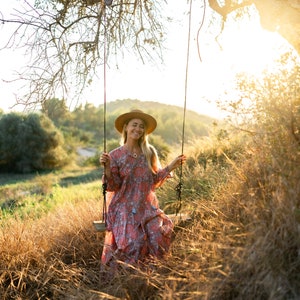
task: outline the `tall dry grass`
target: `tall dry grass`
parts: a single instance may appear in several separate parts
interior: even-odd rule
[[[235,141],[231,143],[228,139],[213,141],[214,152],[204,145],[205,141],[199,141],[199,146],[188,149],[188,155],[193,158],[193,164],[187,164],[184,170],[183,211],[191,213],[192,221],[178,223],[175,229],[170,254],[162,261],[153,261],[137,267],[122,265],[113,278],[100,271],[100,258],[103,240],[103,233],[96,233],[92,225],[92,221],[99,218],[100,207],[99,198],[76,202],[67,201],[37,220],[12,218],[1,227],[0,246],[0,299],[7,299],[223,299],[299,299],[300,291],[300,237],[298,216],[300,187],[299,160],[299,146],[287,130],[281,137],[282,141],[270,144],[275,137],[268,135],[258,140],[239,141],[244,145],[244,149]],[[159,191],[159,197],[172,198],[177,179],[176,175],[166,188]],[[204,169],[202,157],[207,157],[207,163]],[[209,153],[217,154],[218,159],[214,160]]]
[[[1,285],[0,294],[0,299],[66,299],[77,298],[76,294],[81,295],[82,299],[87,299],[90,293],[88,286],[96,282],[99,277],[99,260],[101,245],[101,238],[93,231],[92,222],[95,218],[99,218],[99,202],[95,200],[76,204],[66,203],[54,212],[36,220],[28,219],[23,220],[11,218],[0,230],[0,267],[1,271],[0,280]],[[84,281],[86,286],[81,286]]]
[[[292,69],[291,61],[287,64],[282,64],[277,73],[267,77],[262,82],[242,82],[245,99],[252,99],[252,108],[245,110],[252,119],[246,118],[242,128],[251,134],[250,143],[246,149],[247,156],[236,166],[234,176],[224,193],[217,198],[223,207],[226,202],[228,207],[227,212],[230,219],[240,221],[243,225],[247,237],[243,245],[243,251],[234,259],[226,262],[230,267],[230,274],[216,285],[214,284],[209,295],[209,299],[300,299],[300,220],[299,216],[300,200],[300,127],[299,63]]]

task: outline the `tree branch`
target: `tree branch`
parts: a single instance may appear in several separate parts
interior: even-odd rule
[[[240,3],[236,3],[235,1],[231,0],[226,0],[224,6],[221,6],[218,1],[219,0],[208,0],[209,6],[216,12],[221,15],[224,20],[226,20],[228,14],[238,9],[243,8],[252,4],[253,4],[253,1],[251,0],[247,0]]]
[[[100,64],[104,64],[102,52],[104,44],[104,36],[106,32],[107,50],[107,60],[111,53],[115,54],[121,53],[128,49],[130,53],[135,52],[143,62],[157,58],[162,59],[161,50],[161,43],[164,36],[164,29],[162,25],[160,11],[161,2],[154,0],[136,0],[132,1],[116,0],[110,7],[105,7],[103,3],[98,0],[59,0],[55,1],[41,0],[37,6],[32,7],[28,1],[24,0],[25,7],[21,10],[15,10],[12,18],[0,18],[4,28],[18,25],[3,48],[22,48],[26,49],[28,64],[25,72],[17,74],[19,80],[24,81],[28,87],[28,91],[20,101],[25,104],[42,103],[49,98],[62,96],[66,99],[70,88],[75,89],[79,98],[87,82],[92,80]],[[106,20],[104,25],[104,9],[106,14]]]

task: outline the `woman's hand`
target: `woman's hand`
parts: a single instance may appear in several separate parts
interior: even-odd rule
[[[99,161],[101,165],[102,165],[109,168],[110,164],[110,157],[108,153],[104,153],[102,154],[101,155]]]
[[[99,159],[100,164],[104,166],[104,169],[106,178],[110,178],[111,177],[110,162],[110,157],[108,153],[105,153],[101,154],[101,155]]]
[[[168,166],[169,170],[172,171],[178,167],[185,163],[186,159],[186,156],[184,154],[177,156]]]

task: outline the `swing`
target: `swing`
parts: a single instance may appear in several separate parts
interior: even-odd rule
[[[175,214],[168,214],[168,217],[176,224],[183,222],[187,222],[191,220],[191,218],[189,215],[181,213],[182,201],[181,195],[183,183],[182,176],[183,178],[183,167],[182,162],[180,168],[179,182],[175,189],[177,196],[177,203],[176,210]],[[185,86],[184,109],[183,117],[182,130],[182,137],[181,154],[183,155],[184,151],[185,129],[186,114],[187,84],[188,71],[189,59],[190,39],[191,29],[191,19],[192,1],[190,1],[189,26],[188,36],[187,59],[186,63]],[[105,5],[112,5],[112,0],[105,0],[104,9],[104,24],[105,28],[104,35],[104,114],[103,123],[104,135],[104,152],[106,152],[106,22]],[[104,181],[102,186],[103,198],[103,202],[102,221],[93,221],[93,224],[97,232],[106,232],[106,214],[107,216],[106,192],[107,184],[104,176]],[[104,173],[105,175],[105,165],[104,167]]]

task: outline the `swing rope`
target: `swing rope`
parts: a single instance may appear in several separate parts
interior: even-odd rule
[[[107,34],[106,13],[106,5],[111,5],[112,1],[106,0],[105,0],[103,6],[103,18],[104,30],[103,59],[104,63],[103,72],[103,94],[104,92],[103,99],[104,102],[103,107],[104,105],[103,114],[103,146],[104,150],[103,150],[106,154],[107,149],[106,144],[107,137],[106,136],[106,104],[106,75],[107,55],[106,51],[107,43]],[[102,220],[104,223],[106,228],[107,222],[107,208],[106,199],[107,185],[107,181],[105,173],[106,173],[106,167],[104,164],[104,172],[102,188],[103,199]]]
[[[183,119],[182,128],[182,140],[181,151],[181,155],[183,155],[184,151],[185,132],[186,112],[187,95],[188,79],[189,60],[190,54],[190,49],[191,29],[191,20],[192,4],[193,0],[190,0],[189,13],[188,35],[187,52],[186,60],[185,81],[184,105]],[[182,198],[181,196],[183,184],[183,164],[181,163],[180,167],[179,182],[175,189],[177,195],[177,199],[178,203],[176,207],[176,216],[181,211],[182,203]]]

